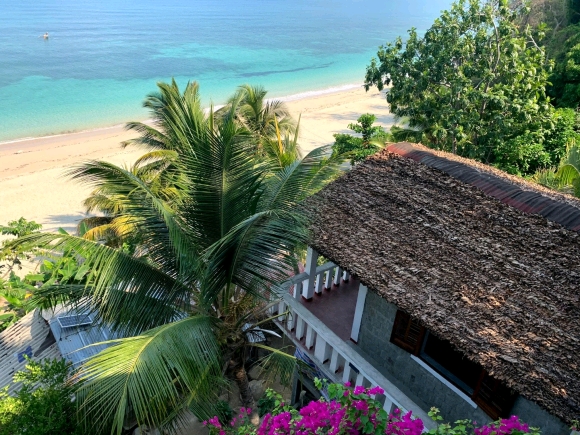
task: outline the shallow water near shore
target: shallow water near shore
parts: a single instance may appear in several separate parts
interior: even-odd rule
[[[272,98],[362,82],[366,66],[379,45],[402,35],[412,26],[424,31],[451,1],[397,0],[221,0],[175,0],[171,1],[143,0],[85,2],[73,0],[22,0],[17,2],[0,1],[0,141],[75,131],[117,124],[132,119],[143,119],[148,115],[141,106],[145,95],[155,90],[155,82],[175,77],[182,86],[190,79],[200,82],[204,103],[222,104],[238,85],[245,83],[264,85]],[[40,36],[49,31],[48,41]]]

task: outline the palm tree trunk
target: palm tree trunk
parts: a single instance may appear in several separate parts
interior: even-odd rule
[[[230,362],[230,366],[232,370],[232,374],[237,385],[239,389],[242,406],[254,409],[255,405],[251,390],[249,386],[249,382],[246,370],[242,361],[232,359]]]

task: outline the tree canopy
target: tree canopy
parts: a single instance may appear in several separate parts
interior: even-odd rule
[[[543,147],[544,133],[552,128],[552,108],[545,91],[551,67],[542,48],[538,46],[529,27],[520,28],[517,19],[522,10],[510,8],[507,1],[459,0],[440,16],[421,38],[415,29],[409,30],[406,42],[400,38],[379,48],[378,59],[373,59],[366,72],[365,88],[391,86],[387,93],[387,100],[393,113],[408,122],[411,135],[432,147],[497,165],[513,173],[529,173],[550,163],[552,157]]]

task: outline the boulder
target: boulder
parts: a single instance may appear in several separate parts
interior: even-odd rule
[[[266,388],[265,381],[261,380],[253,380],[249,382],[249,386],[251,390],[252,394],[253,397],[256,402],[262,397],[265,392]]]
[[[248,377],[252,380],[254,380],[259,379],[262,374],[263,374],[264,370],[259,364],[255,364],[248,372]]]

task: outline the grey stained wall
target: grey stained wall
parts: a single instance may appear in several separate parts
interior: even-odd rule
[[[359,337],[358,346],[362,352],[372,359],[378,369],[411,399],[426,411],[434,406],[440,409],[443,417],[448,421],[454,421],[460,419],[471,419],[481,423],[486,423],[491,420],[479,407],[475,408],[466,400],[439,380],[412,358],[409,353],[391,343],[390,338],[397,309],[395,305],[389,303],[371,291],[369,291],[366,298]],[[519,396],[514,406],[512,413],[519,416],[532,426],[541,427],[543,435],[557,435],[570,434],[570,429],[560,420],[544,411],[537,405]]]

